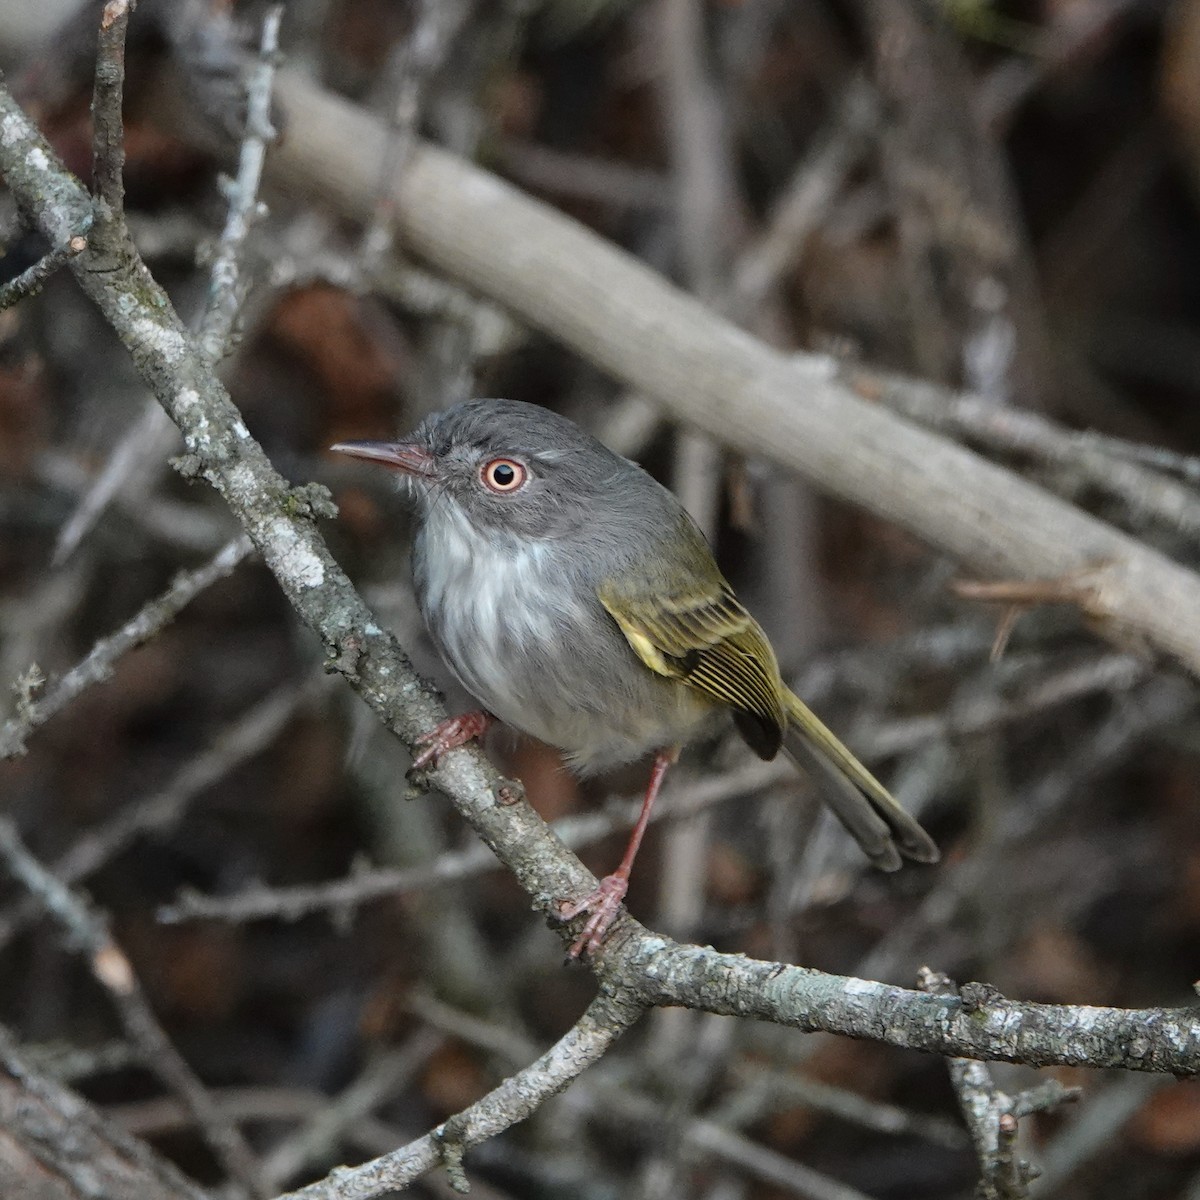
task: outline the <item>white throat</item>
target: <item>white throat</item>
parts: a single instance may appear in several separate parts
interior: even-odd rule
[[[576,613],[561,612],[548,598],[561,589],[547,587],[548,544],[516,536],[502,529],[476,527],[458,506],[444,500],[437,504],[426,519],[416,554],[419,601],[432,636],[462,684],[498,716],[522,728],[511,711],[515,695],[522,690],[520,680],[513,677],[517,648],[529,642],[544,643],[565,637]]]

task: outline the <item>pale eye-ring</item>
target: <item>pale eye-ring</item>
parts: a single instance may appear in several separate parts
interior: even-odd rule
[[[507,458],[497,458],[487,462],[481,469],[481,480],[490,491],[499,494],[508,494],[519,490],[526,482],[528,475],[527,469],[520,462]]]

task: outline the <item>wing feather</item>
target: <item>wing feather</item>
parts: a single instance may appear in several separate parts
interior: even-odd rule
[[[598,588],[598,597],[642,662],[658,674],[675,679],[728,706],[746,718],[737,722],[756,752],[768,759],[778,751],[787,719],[777,663],[772,648],[760,626],[735,597],[724,580],[717,591],[701,595],[629,597],[608,583]]]

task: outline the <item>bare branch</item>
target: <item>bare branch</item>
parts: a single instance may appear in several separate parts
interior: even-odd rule
[[[1200,532],[1200,496],[1194,488],[1164,476],[1151,465],[1122,457],[1120,448],[1129,444],[1100,438],[1091,433],[1066,430],[1037,413],[996,403],[972,394],[946,394],[944,389],[908,378],[855,368],[848,373],[847,381],[863,395],[873,395],[898,412],[929,427],[995,451],[1032,457],[1036,461],[1057,467],[1125,504],[1131,514],[1159,522],[1194,537]]]
[[[85,834],[52,865],[56,877],[69,887],[94,873],[146,832],[170,828],[179,821],[191,801],[269,745],[316,688],[285,685],[249,710],[214,738],[211,744],[187,763],[159,790],[114,814],[110,819]],[[0,915],[0,949],[7,945],[39,911],[33,900]],[[317,686],[327,685],[323,676]]]
[[[214,365],[228,353],[247,291],[241,268],[247,235],[261,208],[258,197],[267,146],[276,136],[270,123],[271,99],[282,5],[267,12],[263,23],[259,61],[249,80],[246,131],[241,144],[237,177],[225,187],[229,207],[210,271],[209,295],[197,335],[202,352]],[[54,563],[64,562],[119,493],[129,489],[133,468],[142,468],[132,483],[146,491],[154,490],[163,471],[165,458],[177,435],[158,404],[151,399],[140,419],[126,431],[58,534]]]
[[[92,110],[93,118],[93,184],[96,195],[102,205],[98,222],[107,225],[123,220],[124,200],[124,182],[123,175],[125,156],[122,109],[125,77],[125,44],[128,21],[137,0],[107,0],[101,16]]]
[[[439,1165],[445,1165],[457,1190],[466,1191],[461,1155],[467,1150],[527,1118],[547,1100],[566,1088],[575,1078],[603,1056],[606,1051],[643,1013],[640,1005],[601,993],[569,1032],[535,1062],[511,1076],[476,1103],[421,1138],[389,1154],[353,1169],[342,1168],[317,1183],[282,1196],[278,1200],[365,1200],[405,1186]]]
[[[247,130],[241,145],[237,178],[227,184],[228,212],[210,272],[210,294],[196,337],[201,352],[211,363],[217,363],[228,351],[236,320],[244,299],[240,260],[246,239],[259,207],[258,193],[268,144],[277,136],[270,122],[272,89],[283,5],[278,4],[269,9],[263,21],[258,63],[248,83]]]
[[[708,1156],[737,1166],[749,1176],[804,1200],[871,1200],[865,1193],[757,1142],[715,1121],[703,1118],[683,1119],[679,1133],[680,1144],[690,1167],[697,1155]],[[623,1089],[601,1089],[595,1103],[605,1109],[595,1115],[608,1123],[636,1124],[640,1128],[666,1126],[668,1119],[661,1106],[648,1097]]]
[[[0,311],[8,308],[25,297],[36,293],[44,282],[71,258],[86,248],[86,230],[81,230],[65,243],[47,253],[30,267],[0,287]]]
[[[758,1060],[735,1067],[735,1077],[750,1093],[751,1100],[731,1103],[739,1125],[744,1125],[772,1107],[799,1105],[873,1131],[892,1135],[919,1137],[949,1149],[960,1149],[966,1142],[966,1136],[959,1125],[948,1119],[902,1108],[870,1098],[792,1071],[770,1068]]]
[[[1029,1181],[1037,1176],[1036,1169],[1016,1154],[1018,1118],[1078,1099],[1081,1089],[1064,1087],[1058,1080],[1050,1080],[1034,1090],[1010,1096],[997,1087],[988,1068],[983,1063],[953,1057],[949,1062],[950,1075],[979,1160],[982,1178],[976,1192],[978,1200],[1027,1200]],[[920,973],[919,984],[921,990],[933,994],[955,994],[956,989],[949,977],[926,968]]]
[[[120,495],[150,490],[163,470],[167,454],[177,445],[178,433],[155,400],[151,397],[145,401],[141,416],[120,435],[102,466],[90,480],[71,513],[58,531],[52,561],[56,567],[67,561],[112,502]]]
[[[376,1108],[401,1091],[425,1065],[445,1041],[442,1036],[428,1029],[419,1029],[401,1045],[376,1057],[353,1083],[318,1109],[290,1135],[275,1146],[264,1162],[264,1177],[272,1189],[280,1187],[311,1163],[326,1160],[337,1147],[346,1130],[362,1119],[369,1117]]]
[[[1084,1065],[1200,1076],[1200,1010],[1193,1008],[1135,1010],[1013,1002],[980,985],[963,985],[963,998],[929,995],[877,982],[828,975],[800,967],[758,961],[676,943],[646,934],[633,938],[614,957],[622,960],[618,973],[635,998],[650,1004],[678,1004],[711,1012],[766,1020],[810,1032],[822,1031],[883,1041],[892,1045],[978,1060],[1019,1062],[1031,1066]]]
[[[158,912],[158,919],[171,924],[206,918],[236,923],[267,918],[294,920],[313,912],[327,910],[343,913],[375,899],[423,890],[468,878],[499,867],[495,855],[484,845],[446,853],[431,862],[408,868],[363,869],[328,883],[275,888],[257,887],[229,896],[207,896],[187,890]],[[683,784],[669,784],[655,808],[651,823],[688,819],[733,797],[752,792],[792,776],[795,770],[788,763],[754,761],[727,775],[711,779],[689,780]],[[610,805],[602,812],[562,818],[549,826],[564,846],[576,851],[631,828],[641,808],[641,796]]]
[[[402,45],[393,67],[394,94],[388,118],[388,139],[380,163],[373,210],[363,232],[359,248],[360,267],[373,274],[385,258],[392,242],[396,188],[417,141],[417,127],[426,88],[473,8],[473,0],[418,0],[414,6],[413,27]]]
[[[483,845],[445,853],[436,860],[407,868],[356,869],[347,877],[323,883],[285,887],[256,886],[228,896],[207,896],[190,890],[182,891],[171,904],[159,909],[158,918],[170,924],[202,919],[240,922],[269,918],[291,920],[325,909],[340,914],[386,896],[397,896],[466,879],[498,867],[496,859]],[[1132,656],[1111,654],[1055,671],[1028,684],[1017,698],[968,696],[937,713],[879,721],[860,721],[853,735],[854,744],[873,757],[908,752],[935,741],[976,735],[1096,692],[1124,693],[1145,678],[1148,669]],[[651,824],[685,821],[733,798],[747,796],[794,777],[792,765],[778,760],[768,763],[750,761],[725,774],[668,783],[652,815]],[[610,803],[603,812],[560,818],[550,826],[565,846],[577,852],[618,832],[628,832],[641,810],[641,795]],[[1157,704],[1138,705],[1139,713],[1159,715]],[[815,687],[801,689],[811,697]],[[0,945],[5,927],[0,922]]]
[[[246,537],[240,537],[225,545],[209,563],[192,571],[180,573],[165,592],[149,602],[117,632],[97,642],[89,653],[41,698],[24,705],[20,715],[7,721],[0,731],[0,760],[24,753],[26,741],[32,733],[89,687],[108,678],[115,664],[124,654],[147,641],[162,629],[201,592],[230,573],[253,549]]]

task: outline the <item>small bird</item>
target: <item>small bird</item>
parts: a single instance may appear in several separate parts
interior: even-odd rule
[[[826,776],[825,801],[877,868],[895,870],[904,858],[935,862],[940,852],[928,834],[783,682],[771,643],[720,572],[705,538],[675,496],[635,463],[616,454],[568,419],[536,405],[505,399],[476,399],[433,414],[404,442],[341,442],[330,449],[393,468],[403,476],[417,509],[412,561],[416,597],[434,644],[462,684],[484,707],[443,722],[421,738],[420,768],[484,732],[496,719],[561,750],[573,768],[586,774],[656,755],[644,802],[620,865],[591,894],[558,904],[561,920],[589,914],[569,954],[597,951],[624,898],[633,862],[665,774],[682,747],[729,717],[755,754],[770,760],[782,749]]]

